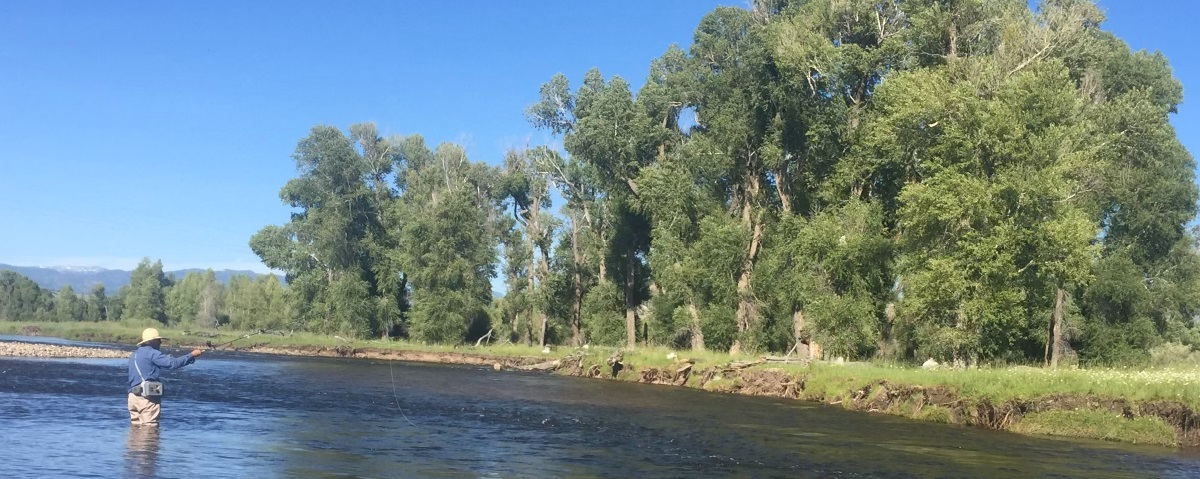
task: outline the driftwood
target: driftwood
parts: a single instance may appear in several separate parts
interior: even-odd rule
[[[582,354],[572,354],[572,355],[559,359],[546,361],[530,365],[512,366],[513,369],[529,371],[554,371],[568,364],[575,364],[581,367],[583,356]]]
[[[734,361],[729,363],[722,367],[722,369],[727,370],[739,370],[748,368],[757,365],[762,364],[767,361],[763,359],[757,359],[759,360],[747,361]]]
[[[562,360],[552,360],[531,365],[515,366],[514,369],[529,371],[551,371],[559,368],[562,364]]]
[[[780,356],[763,356],[761,359],[766,362],[786,363],[797,364],[807,364],[810,360],[807,358],[798,357]]]

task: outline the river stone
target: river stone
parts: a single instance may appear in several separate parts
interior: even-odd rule
[[[130,356],[128,351],[101,348],[70,346],[40,343],[11,342],[5,341],[0,343],[0,356],[55,358],[124,358]]]

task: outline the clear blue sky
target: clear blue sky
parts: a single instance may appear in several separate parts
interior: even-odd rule
[[[316,123],[345,127],[357,121],[375,121],[384,135],[422,133],[429,143],[460,141],[474,159],[498,163],[505,148],[548,141],[524,122],[523,108],[535,99],[538,86],[554,73],[563,72],[576,82],[590,66],[640,85],[649,62],[673,42],[686,46],[700,17],[718,4],[744,5],[743,1],[694,1],[316,2],[109,2],[6,0],[0,3],[0,264],[132,267],[142,257],[161,258],[168,269],[203,267],[266,270],[245,244],[261,226],[286,222],[289,210],[278,201],[277,190],[296,173],[290,155],[297,141]],[[1110,17],[1105,26],[1137,49],[1163,50],[1185,88],[1185,101],[1173,121],[1184,144],[1195,154],[1200,148],[1200,60],[1193,23],[1200,15],[1200,1],[1100,0]]]

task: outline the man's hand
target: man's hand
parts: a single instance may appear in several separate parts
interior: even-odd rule
[[[198,357],[202,355],[203,351],[204,350],[198,349],[196,349],[191,352],[191,356],[196,357]]]

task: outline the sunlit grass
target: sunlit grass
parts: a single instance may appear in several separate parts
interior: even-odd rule
[[[1029,434],[1089,438],[1105,440],[1113,440],[1138,444],[1152,444],[1166,446],[1176,446],[1176,438],[1174,430],[1160,419],[1155,417],[1126,418],[1111,412],[1088,410],[1076,410],[1072,411],[1050,411],[1030,413],[1007,429],[1014,432]]]
[[[893,384],[930,387],[942,386],[962,397],[978,400],[986,399],[996,403],[1011,399],[1030,399],[1055,394],[1093,395],[1131,400],[1178,400],[1196,409],[1200,404],[1200,368],[1131,370],[1127,369],[1051,369],[1026,367],[922,370],[914,367],[885,366],[860,363],[840,365],[820,363],[804,366],[785,366],[784,368],[806,376],[805,394],[822,393],[829,397],[883,380]]]

